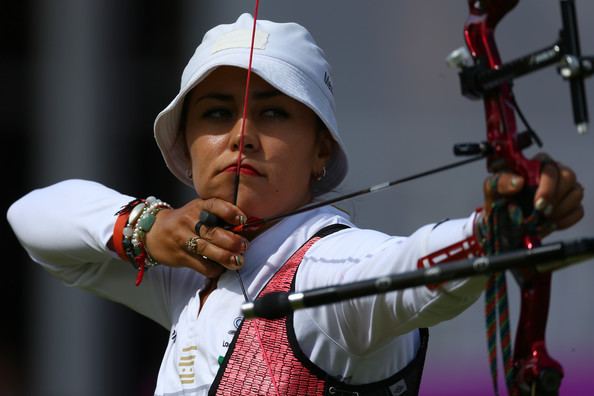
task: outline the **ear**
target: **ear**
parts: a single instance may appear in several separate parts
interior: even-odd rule
[[[320,129],[317,133],[317,138],[316,147],[317,151],[315,155],[312,172],[313,175],[319,175],[322,171],[331,157],[335,149],[336,143],[326,128]]]

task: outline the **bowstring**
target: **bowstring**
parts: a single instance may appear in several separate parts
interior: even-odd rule
[[[235,180],[234,181],[235,185],[234,198],[234,204],[237,205],[240,177],[240,172],[241,164],[244,148],[244,143],[246,123],[248,111],[250,85],[253,59],[253,54],[255,43],[256,29],[259,6],[259,0],[256,0],[255,2],[251,40],[248,65],[243,103],[242,119],[240,133],[239,149],[236,164]]]
[[[251,40],[248,65],[246,77],[245,92],[244,92],[242,116],[241,122],[239,146],[234,179],[234,193],[233,202],[237,207],[240,181],[241,164],[244,150],[245,131],[248,112],[250,86],[253,58],[255,40],[259,6],[259,0],[256,0],[255,3],[253,15],[253,23],[251,35]],[[245,302],[249,302],[249,300],[242,277],[238,268],[236,272],[238,279],[244,298]]]
[[[248,65],[246,76],[245,93],[244,91],[242,118],[241,123],[239,146],[234,181],[234,196],[233,200],[235,206],[238,202],[239,187],[240,183],[241,164],[244,150],[245,132],[248,113],[249,98],[251,77],[252,72],[253,58],[259,7],[259,0],[255,0],[255,4],[253,14],[253,23],[251,35],[251,40]],[[256,321],[254,328],[257,340],[274,389],[277,396],[280,396],[279,389],[274,376],[268,356],[267,356],[259,329],[258,323]],[[236,272],[238,279],[244,298],[245,302],[249,302],[249,300],[242,277],[238,268]]]

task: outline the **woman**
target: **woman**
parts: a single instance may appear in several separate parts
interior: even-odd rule
[[[416,269],[418,261],[452,245],[468,242],[468,254],[480,254],[475,224],[490,215],[490,204],[498,195],[512,195],[522,190],[523,178],[505,172],[487,182],[485,211],[468,218],[424,226],[408,237],[392,237],[376,231],[358,229],[343,212],[329,206],[241,232],[197,222],[201,212],[208,211],[231,225],[241,226],[250,218],[264,218],[290,212],[338,186],[347,173],[347,158],[336,124],[329,66],[308,32],[299,25],[258,21],[252,76],[242,138],[245,77],[250,43],[251,15],[243,14],[234,24],[218,26],[207,33],[183,73],[180,92],[156,120],[155,137],[169,168],[181,181],[195,188],[198,198],[176,209],[154,198],[140,201],[89,181],[71,180],[29,193],[11,207],[7,217],[30,257],[66,282],[126,305],[170,329],[171,335],[162,363],[155,393],[159,395],[204,394],[361,394],[417,394],[428,336],[424,328],[459,314],[476,300],[484,286],[484,279],[477,278],[446,283],[434,288],[419,288],[300,311],[285,321],[241,323],[240,304],[274,287],[306,289]],[[571,170],[547,159],[535,198],[535,206],[555,228],[567,228],[582,218],[582,190]],[[235,188],[238,155],[241,162],[237,192]],[[136,274],[142,282],[137,289],[131,285]]]

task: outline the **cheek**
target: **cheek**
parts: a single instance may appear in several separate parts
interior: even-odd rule
[[[220,137],[212,136],[199,136],[190,141],[188,149],[192,172],[193,183],[197,192],[201,195],[206,194],[206,190],[210,177],[213,173],[217,163],[216,158],[221,155],[221,151],[225,144]]]
[[[218,156],[225,145],[221,136],[203,135],[197,137],[188,143],[188,149],[193,170],[202,170],[210,164],[212,164],[214,158]]]
[[[311,178],[312,168],[315,155],[315,151],[313,147],[313,140],[307,139],[302,139],[294,141],[290,144],[283,144],[283,147],[277,151],[281,157],[278,161],[279,165],[277,169],[280,170],[279,175],[284,185],[291,184],[301,188],[306,185],[309,189],[309,185]]]

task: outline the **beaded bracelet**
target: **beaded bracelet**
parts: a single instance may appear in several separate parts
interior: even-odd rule
[[[133,257],[128,254],[130,243],[130,237],[126,237],[126,233],[125,229],[130,226],[131,213],[136,207],[144,204],[145,200],[141,199],[135,199],[122,207],[119,211],[114,214],[118,217],[115,223],[113,233],[113,245],[116,252],[121,259],[127,261],[133,261]],[[137,216],[135,216],[136,220]]]
[[[123,230],[122,234],[122,243],[124,248],[126,259],[132,263],[136,268],[134,246],[132,242],[132,239],[135,226],[144,210],[147,206],[147,200],[142,200],[132,208],[129,215],[127,223]]]
[[[131,238],[131,243],[133,248],[134,260],[136,267],[139,272],[136,281],[137,286],[141,283],[145,270],[146,270],[158,264],[150,255],[146,248],[145,241],[145,237],[152,227],[155,221],[157,213],[161,210],[167,208],[172,208],[170,205],[152,196],[147,198],[143,209],[134,225]]]
[[[172,208],[170,205],[150,195],[146,200],[138,199],[131,202],[122,208],[116,215],[120,215],[117,221],[114,230],[114,238],[116,249],[120,257],[130,262],[138,271],[137,279],[135,283],[137,287],[141,283],[145,271],[150,268],[158,264],[150,255],[145,246],[145,239],[146,233],[150,231],[155,221],[157,213],[164,208]],[[120,230],[121,224],[123,223],[122,216],[126,216],[125,226]]]

